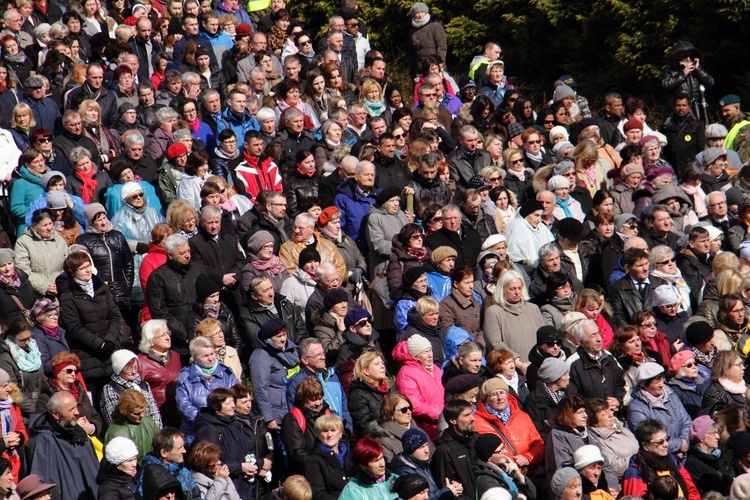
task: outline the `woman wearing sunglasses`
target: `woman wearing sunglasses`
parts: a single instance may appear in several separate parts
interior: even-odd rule
[[[685,409],[692,419],[697,418],[702,405],[703,396],[710,385],[710,381],[703,378],[699,372],[698,365],[692,350],[685,350],[680,352],[673,356],[668,366],[668,370],[671,377],[666,384],[672,389],[674,394],[681,402]]]
[[[375,433],[376,439],[383,448],[383,454],[387,464],[397,455],[403,451],[401,439],[404,433],[410,429],[419,429],[419,427],[412,418],[412,404],[408,397],[398,392],[394,392],[386,396],[381,410],[380,419],[381,417],[379,432]],[[434,453],[434,446],[431,441],[429,444],[430,454]]]

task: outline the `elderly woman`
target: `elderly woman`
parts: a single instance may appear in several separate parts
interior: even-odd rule
[[[516,361],[512,352],[505,348],[501,348],[490,351],[487,356],[487,371],[488,377],[496,377],[502,379],[508,386],[509,393],[518,401],[520,407],[524,405],[526,399],[530,392],[526,377],[519,374],[516,368]]]
[[[198,233],[198,228],[197,224],[198,218],[198,212],[187,200],[176,200],[169,205],[166,216],[169,224],[175,231],[189,238]]]
[[[669,448],[670,453],[683,454],[687,452],[689,445],[689,431],[691,420],[680,400],[664,382],[664,368],[656,363],[652,362],[645,362],[636,370],[635,379],[636,385],[632,392],[632,400],[628,408],[628,424],[631,429],[637,428],[640,423],[648,419],[656,419],[667,423],[668,435],[670,439]]]
[[[288,465],[290,472],[303,472],[307,455],[314,449],[316,436],[315,425],[316,421],[323,416],[331,414],[331,411],[323,396],[323,388],[319,380],[313,376],[308,376],[297,387],[295,393],[295,402],[289,413],[284,416],[281,427],[281,437],[287,457]]]
[[[506,271],[501,276],[493,296],[495,303],[487,308],[484,313],[484,324],[483,328],[485,341],[488,349],[508,348],[518,357],[526,361],[528,354],[534,346],[535,332],[546,323],[538,307],[529,301],[526,285],[521,275],[515,271]]]
[[[162,205],[160,200],[153,185],[146,181],[135,175],[135,169],[129,160],[124,158],[120,158],[113,161],[110,167],[109,174],[115,184],[104,193],[104,203],[108,214],[114,215],[124,203],[121,196],[122,190],[125,184],[129,182],[136,182],[140,187],[148,205],[154,207],[159,213],[163,213]],[[135,134],[131,134],[127,140],[129,141],[131,137],[142,139],[141,135]]]
[[[176,403],[176,380],[182,367],[178,353],[171,349],[171,334],[168,328],[166,320],[150,320],[142,324],[138,358],[139,376],[143,382],[149,384],[153,398],[161,414],[162,422],[166,425],[175,425],[179,420]]]
[[[13,260],[15,255],[12,249],[2,248],[0,251],[0,265],[0,323],[7,325],[9,321],[17,317],[24,318],[30,316],[29,312],[33,307],[35,302],[34,291],[27,275],[24,271],[17,269]]]
[[[118,156],[119,149],[117,140],[107,128],[102,126],[101,107],[94,99],[85,99],[79,106],[78,111],[82,119],[83,125],[83,135],[93,141],[96,146],[99,153],[102,165],[107,169],[115,157]],[[127,67],[127,71],[132,81],[132,74]]]
[[[693,479],[696,487],[702,495],[712,491],[725,495],[729,494],[730,486],[734,479],[735,474],[733,470],[731,460],[719,446],[719,438],[720,434],[716,423],[709,415],[703,415],[693,420],[690,431],[691,446],[688,452],[685,468]]]
[[[587,407],[589,430],[597,438],[602,455],[608,459],[617,477],[621,477],[628,467],[630,459],[638,450],[638,444],[635,437],[625,424],[616,417],[606,400],[596,398],[589,401]]]
[[[581,205],[577,200],[570,196],[571,186],[570,181],[565,177],[561,175],[554,175],[548,181],[547,188],[555,194],[555,198],[556,206],[553,211],[553,215],[555,219],[560,220],[567,218],[574,218],[581,222],[586,218]]]
[[[680,270],[676,264],[676,256],[674,250],[665,245],[658,245],[649,251],[649,263],[651,267],[651,274],[667,281],[668,285],[673,289],[679,300],[679,305],[678,312],[687,312],[689,315],[691,311],[690,304],[690,294],[691,290],[683,278]]]
[[[230,389],[218,387],[213,389],[207,397],[207,406],[201,410],[195,421],[196,433],[195,442],[208,441],[220,447],[222,460],[229,468],[229,475],[241,498],[252,498],[254,488],[253,481],[261,479],[256,477],[260,468],[248,457],[255,454],[253,444],[243,430],[242,426],[235,418],[235,399]]]
[[[397,455],[403,451],[402,440],[403,434],[410,429],[420,429],[413,416],[413,407],[411,402],[407,396],[397,392],[393,392],[385,397],[380,414],[380,428],[373,435],[383,448],[384,459],[389,463]],[[434,452],[434,445],[430,444],[430,453]]]
[[[343,132],[340,123],[331,119],[323,121],[320,131],[322,139],[312,146],[311,151],[307,153],[312,157],[312,164],[318,172],[322,172],[325,163],[334,160],[334,149],[341,144]],[[301,173],[304,171],[304,165],[301,165],[300,156],[298,152],[297,165],[297,171]],[[293,214],[296,212],[289,212]]]
[[[287,336],[288,328],[286,323],[280,319],[274,318],[265,322],[258,333],[258,342],[259,346],[254,349],[249,362],[252,367],[251,376],[254,393],[259,409],[268,430],[276,430],[280,427],[285,414],[290,410],[285,395],[287,370],[299,363],[299,359],[296,346]]]
[[[485,346],[485,341],[481,326],[482,314],[481,315],[482,300],[474,290],[474,271],[466,265],[453,270],[451,275],[452,283],[451,293],[440,302],[440,318],[445,329],[454,326],[465,329],[480,345]],[[437,362],[442,365],[442,361]]]
[[[31,328],[24,318],[14,318],[7,325],[3,334],[3,341],[0,345],[0,366],[10,377],[10,381],[18,385],[23,397],[18,403],[25,418],[29,418],[32,414],[37,412],[37,405],[41,392],[45,389],[47,384],[42,365],[41,356],[35,341],[32,337]]]
[[[711,377],[712,382],[704,394],[702,407],[717,410],[729,405],[735,405],[743,407],[749,407],[745,396],[747,389],[744,379],[745,365],[738,351],[729,351],[721,350],[714,356]]]
[[[177,199],[177,191],[187,162],[188,154],[188,150],[184,143],[178,142],[173,142],[166,150],[164,163],[158,168],[158,178],[157,189],[160,199],[165,205],[169,205]]]
[[[651,486],[657,477],[668,475],[675,481],[682,496],[688,500],[700,500],[701,496],[688,472],[681,462],[668,451],[670,443],[666,425],[661,420],[649,419],[642,422],[634,432],[639,445],[638,453],[631,458],[630,465],[623,476],[621,496],[631,495],[640,498],[645,498],[648,494]]]
[[[46,389],[39,402],[40,406],[45,407],[49,398],[54,394],[61,391],[70,392],[77,401],[77,408],[79,415],[77,423],[89,436],[100,435],[104,429],[102,420],[93,405],[81,374],[81,362],[77,355],[67,352],[63,352],[54,356],[50,362],[52,369],[52,375],[49,379]]]
[[[304,463],[304,476],[308,478],[315,498],[319,498],[323,500],[333,500],[338,498],[349,479],[348,475],[351,468],[350,457],[346,443],[342,441],[344,430],[344,424],[340,417],[334,414],[325,414],[316,419],[314,426],[315,433],[317,438],[314,445],[305,458]]]
[[[382,353],[374,350],[365,350],[356,362],[354,369],[355,380],[350,383],[348,399],[349,409],[353,422],[355,434],[359,436],[367,434],[375,434],[377,430],[377,420],[386,395],[391,392],[391,388],[386,369],[385,359]]]
[[[503,163],[506,170],[506,175],[502,184],[514,194],[516,201],[519,206],[524,204],[527,200],[533,196],[533,171],[525,168],[523,151],[519,149],[506,149],[503,153]]]
[[[400,209],[401,191],[396,188],[386,188],[377,194],[375,204],[371,206],[369,215],[366,220],[366,234],[369,251],[369,268],[372,276],[381,275],[385,270],[391,255],[393,237],[409,222],[409,217]]]
[[[112,181],[107,173],[98,169],[92,160],[90,151],[83,147],[75,147],[68,154],[68,158],[72,167],[74,172],[67,177],[67,189],[73,194],[82,198],[85,204],[93,203],[103,201],[103,194],[113,185]]]
[[[128,389],[120,395],[117,401],[116,411],[113,415],[113,419],[108,428],[103,441],[105,449],[110,445],[111,441],[118,437],[124,437],[130,439],[137,445],[139,463],[152,449],[152,439],[159,432],[160,427],[148,413],[149,403],[143,393],[136,389]]]
[[[321,341],[329,364],[336,361],[338,355],[338,349],[343,343],[343,333],[346,329],[344,319],[348,311],[348,301],[351,299],[344,289],[340,288],[334,288],[325,294],[323,301],[323,307],[314,313],[311,319],[314,326],[313,335]]]
[[[169,107],[164,107],[157,110],[155,114],[156,127],[148,131],[147,138],[149,139],[148,156],[159,164],[163,161],[172,137],[172,129],[178,118],[178,112]]]
[[[213,343],[218,361],[222,364],[230,368],[238,380],[242,380],[242,367],[238,353],[236,349],[226,343],[225,339],[224,324],[219,320],[211,317],[207,317],[198,323],[195,328],[195,337],[204,337],[210,339]],[[236,341],[240,338],[235,329]]]
[[[65,241],[54,229],[53,217],[50,211],[46,209],[41,209],[34,212],[31,227],[27,227],[15,243],[15,261],[16,267],[27,275],[35,294],[36,298],[48,297],[53,298],[58,292],[54,279],[62,272],[64,259],[68,252],[68,247]]]
[[[681,402],[691,419],[695,419],[701,410],[703,397],[710,383],[700,375],[697,363],[691,350],[684,350],[679,352],[673,357],[668,366],[668,370],[671,377],[667,383],[672,391]]]
[[[218,498],[229,500],[241,500],[234,483],[230,478],[229,466],[221,461],[221,449],[215,444],[208,441],[201,441],[194,446],[189,455],[189,466],[194,480],[201,494],[205,499],[209,494],[216,494]]]
[[[186,440],[189,444],[193,441],[195,428],[195,420],[201,408],[206,407],[209,393],[216,388],[230,389],[239,382],[230,368],[220,363],[215,353],[215,348],[211,340],[203,337],[197,337],[190,342],[189,349],[193,362],[189,365],[182,368],[177,379],[176,399],[179,412],[182,418],[181,428],[186,436]]]
[[[560,401],[549,422],[551,430],[547,439],[545,451],[545,465],[548,477],[553,476],[555,471],[568,462],[572,461],[575,451],[583,445],[594,445],[602,449],[595,434],[589,431],[586,407],[586,400],[578,394],[570,394]],[[602,468],[602,473],[610,486],[609,494],[616,496],[616,487],[619,483],[618,478],[606,456]]]
[[[355,284],[360,282],[367,269],[367,265],[365,259],[353,240],[342,231],[341,226],[341,212],[337,207],[331,206],[322,210],[316,222],[316,226],[320,232],[320,237],[333,243],[344,261],[347,271],[346,287],[348,291],[353,292]]]
[[[637,163],[629,163],[620,169],[620,181],[609,191],[614,199],[614,207],[617,213],[634,213],[635,207],[635,203],[633,196],[636,190],[640,189],[645,173],[643,166]]]
[[[32,335],[40,352],[43,368],[46,375],[50,376],[52,373],[51,359],[56,355],[62,352],[69,352],[70,350],[67,340],[67,335],[65,330],[59,326],[59,306],[49,299],[45,298],[38,300],[30,310],[30,318],[35,322],[35,326],[32,331]]]
[[[509,259],[528,268],[536,267],[538,263],[538,250],[544,245],[554,241],[554,236],[546,225],[542,222],[543,204],[532,198],[522,205],[518,211],[515,218],[507,226],[504,234],[507,239],[508,250],[507,251]]]
[[[432,346],[429,340],[418,334],[414,334],[405,341],[399,342],[393,352],[394,360],[402,365],[396,379],[396,386],[398,390],[409,398],[413,405],[413,417],[420,427],[426,431],[433,441],[437,440],[437,423],[443,409],[444,395],[444,389],[442,383],[442,370],[434,363]]]
[[[138,462],[141,447],[136,445],[135,441],[123,436],[119,436],[111,440],[108,444],[104,458],[101,462],[97,476],[98,490],[98,498],[129,498],[125,492],[129,493],[135,491],[139,474]]]
[[[44,194],[44,189],[42,185],[43,176],[47,170],[47,166],[41,151],[31,148],[23,151],[19,160],[19,165],[15,172],[16,178],[11,187],[10,194],[10,212],[14,215],[17,228],[16,236],[19,237],[23,234],[26,224],[25,220],[28,214],[28,208],[30,204],[40,196]]]
[[[147,287],[148,278],[155,269],[167,262],[167,255],[163,245],[167,238],[176,232],[169,224],[163,222],[155,225],[151,232],[151,241],[149,245],[148,251],[141,262],[138,275],[142,290],[145,297]],[[145,322],[151,319],[147,303],[144,303],[141,316],[141,321]]]
[[[368,435],[357,441],[352,452],[352,456],[356,472],[346,485],[338,498],[342,500],[354,500],[363,498],[374,499],[390,499],[395,498],[395,494],[391,492],[391,485],[398,476],[387,471],[382,446]]]
[[[433,298],[428,296],[419,297],[412,309],[407,312],[407,326],[398,334],[398,342],[405,341],[415,335],[420,335],[429,341],[431,345],[434,361],[440,367],[445,360],[445,356],[442,339],[443,327],[440,316],[440,303]]]
[[[242,270],[240,281],[243,290],[247,291],[250,280],[255,277],[264,276],[271,280],[275,290],[279,292],[284,281],[289,278],[289,274],[286,268],[274,251],[275,243],[274,237],[270,232],[263,230],[258,230],[248,238],[247,247],[248,252],[247,261]]]
[[[111,356],[112,373],[110,382],[104,386],[100,403],[103,418],[108,425],[112,424],[118,400],[127,389],[133,389],[144,395],[147,401],[145,410],[147,415],[151,417],[160,429],[162,425],[161,417],[148,383],[141,380],[139,373],[139,365],[136,353],[123,349],[114,352]]]

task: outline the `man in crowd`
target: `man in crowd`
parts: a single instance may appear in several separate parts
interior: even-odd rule
[[[425,246],[433,250],[439,247],[444,246],[450,247],[457,252],[456,263],[457,267],[468,265],[473,268],[476,264],[477,259],[481,248],[482,239],[479,233],[472,227],[466,224],[462,224],[462,214],[460,208],[455,205],[447,205],[443,207],[443,227],[439,230],[428,236],[425,240]]]

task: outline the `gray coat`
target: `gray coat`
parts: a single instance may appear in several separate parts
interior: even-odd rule
[[[408,221],[404,212],[400,210],[394,215],[388,214],[385,210],[380,207],[373,205],[370,210],[367,220],[366,235],[369,253],[369,267],[371,278],[380,273],[384,273],[387,262],[389,261],[392,250],[392,239]]]
[[[536,344],[536,332],[540,327],[545,325],[544,319],[538,307],[534,304],[522,301],[516,304],[508,304],[504,306],[493,304],[485,310],[483,327],[485,340],[488,351],[493,349],[506,348],[520,356],[523,361],[527,361],[528,354]]]
[[[373,435],[383,448],[383,454],[387,464],[396,456],[403,451],[401,439],[403,435],[408,429],[397,423],[392,421],[387,421],[381,423]],[[428,441],[428,446],[430,450],[431,457],[436,449],[432,441]],[[412,420],[409,429],[419,429],[418,425]]]
[[[596,435],[603,456],[607,458],[618,477],[623,475],[629,464],[630,458],[638,452],[639,446],[635,437],[631,431],[624,425],[618,422],[616,430],[602,427],[590,427],[589,431]]]
[[[587,428],[587,437],[584,438],[570,430],[552,426],[545,443],[545,465],[547,477],[552,477],[556,471],[565,466],[573,467],[573,455],[580,447],[589,444],[602,448],[596,435]],[[606,479],[607,483],[610,487],[618,489],[619,482],[618,477],[611,465],[607,456],[603,454],[604,460],[602,472]]]

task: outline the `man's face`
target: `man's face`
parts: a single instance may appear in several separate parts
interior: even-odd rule
[[[287,128],[294,133],[301,133],[304,129],[304,116],[297,116],[291,118],[286,121]]]
[[[173,446],[171,451],[162,450],[162,455],[163,461],[169,464],[170,463],[180,464],[184,462],[184,455],[186,452],[184,445],[184,439],[180,436],[176,436],[173,440]]]
[[[538,134],[530,134],[524,143],[524,148],[530,153],[534,155],[538,155],[541,149],[541,140]]]
[[[463,208],[465,213],[471,218],[475,218],[478,214],[481,207],[482,201],[481,196],[477,196],[469,200],[466,200],[463,204]]]
[[[309,368],[314,371],[321,371],[326,368],[325,361],[325,353],[322,344],[318,343],[314,343],[309,346],[307,356],[302,357],[302,362]]]
[[[284,218],[286,214],[287,208],[287,202],[285,197],[280,196],[272,199],[266,205],[266,209],[269,215],[276,220],[280,220]]]
[[[379,149],[381,156],[388,158],[393,158],[395,155],[396,145],[395,140],[391,139],[383,139],[380,144]]]
[[[554,210],[556,206],[556,202],[554,194],[550,193],[543,193],[538,196],[538,201],[542,204],[543,208],[543,216],[547,216],[551,215]]]
[[[636,261],[632,266],[627,269],[629,275],[634,279],[638,281],[643,281],[648,278],[649,270],[649,263],[647,258],[643,258]]]
[[[320,287],[326,292],[335,289],[339,287],[340,281],[341,279],[338,273],[334,271],[328,272],[323,275],[318,282]]]
[[[340,53],[343,47],[343,34],[335,34],[328,39],[328,47],[335,52]]]
[[[433,77],[427,82],[434,86],[437,96],[437,101],[440,102],[442,101],[444,89],[442,79]]]
[[[246,96],[240,93],[233,93],[229,99],[229,103],[230,107],[235,113],[239,114],[243,114],[246,108]]]
[[[727,122],[731,121],[739,115],[740,111],[740,104],[729,104],[721,107],[722,118]]]
[[[267,44],[267,39],[265,35],[259,32],[255,32],[252,39],[250,43],[250,47],[253,52],[257,52],[266,50]]]
[[[64,427],[71,427],[77,424],[77,421],[80,416],[77,401],[72,396],[68,398],[64,398],[60,413],[54,412],[55,419]]]
[[[265,280],[256,286],[258,287],[253,290],[251,294],[254,299],[258,302],[263,305],[269,305],[273,303],[275,296],[275,291],[272,284],[270,280]]]
[[[717,219],[722,219],[726,216],[728,208],[725,198],[719,194],[713,194],[713,192],[709,198],[707,208],[710,215]]]
[[[70,117],[68,121],[64,124],[64,128],[73,134],[78,135],[82,133],[82,120],[80,116],[76,114]]]
[[[252,156],[260,156],[262,153],[264,148],[263,144],[263,140],[259,138],[252,138],[249,143],[247,142],[244,143],[244,148],[247,153]]]
[[[220,95],[218,93],[210,94],[203,102],[204,107],[208,112],[212,114],[219,113],[221,110],[221,102]]]
[[[307,221],[303,219],[295,220],[292,227],[292,240],[296,243],[302,243],[310,240],[313,234],[313,229],[312,225],[309,225]]]
[[[429,90],[422,87],[418,90],[420,102],[424,104],[424,106],[432,108],[436,106],[438,101],[438,95],[436,90],[434,89]]]
[[[344,31],[345,29],[345,23],[343,19],[337,18],[333,20],[333,22],[329,24],[331,32],[332,31]]]
[[[608,115],[609,116],[617,118],[623,116],[624,108],[621,98],[613,98],[609,103],[605,105],[605,110]]]
[[[373,165],[365,165],[361,168],[359,173],[355,174],[355,178],[358,185],[363,188],[367,189],[371,189],[374,185],[375,181],[375,169]]]
[[[170,13],[171,17],[174,17],[181,18],[183,14],[182,3],[183,2],[177,2],[173,1],[168,4],[168,12]]]
[[[154,103],[154,91],[150,89],[139,89],[138,91],[139,101],[142,105],[147,106],[152,106]]]
[[[221,217],[204,217],[201,221],[201,225],[206,232],[211,236],[215,236],[219,234],[221,227]]]
[[[194,36],[198,35],[199,29],[199,24],[197,19],[189,18],[183,21],[183,28],[187,36]]]
[[[5,20],[5,29],[16,33],[20,31],[23,24],[23,18],[20,13],[14,10],[9,17],[9,19]]]
[[[449,231],[454,232],[458,232],[460,228],[461,222],[461,215],[458,211],[452,210],[454,211],[444,211],[443,216],[443,226]]]
[[[191,257],[190,248],[189,244],[183,244],[185,245],[178,246],[173,254],[170,254],[169,257],[178,264],[182,265],[186,265],[190,263]]]
[[[702,236],[704,235],[698,235],[696,239],[691,242],[689,242],[689,246],[694,249],[701,253],[705,254],[709,253],[710,249],[710,236],[708,235]]]
[[[86,80],[89,85],[92,89],[97,90],[101,88],[103,81],[103,70],[98,67],[90,67],[87,72],[87,76]]]
[[[125,151],[128,158],[135,161],[139,161],[143,157],[143,153],[144,145],[136,143],[131,145],[124,148]]]
[[[385,120],[379,119],[377,120],[373,119],[370,124],[370,128],[373,136],[377,139],[384,134],[387,130],[387,126]],[[394,142],[394,152],[395,150],[395,140]]]
[[[421,163],[419,169],[419,174],[423,179],[428,180],[432,180],[436,178],[438,169],[436,165],[435,166],[431,166],[425,163]]]
[[[371,69],[371,76],[377,80],[383,80],[385,77],[386,65],[385,61],[377,60],[372,63]]]
[[[494,61],[499,59],[501,54],[501,47],[495,44],[491,44],[485,51],[484,55],[490,59],[490,61]]]
[[[475,431],[475,418],[473,413],[471,409],[467,408],[458,415],[455,425],[457,430],[463,434],[467,434],[471,433]]]
[[[147,18],[143,18],[137,22],[137,35],[141,40],[145,41],[149,40],[151,36],[152,26],[151,22]]]
[[[674,103],[673,109],[676,116],[681,118],[686,116],[689,114],[690,110],[689,102],[687,98],[677,98]]]
[[[472,131],[460,135],[459,140],[461,146],[465,151],[472,152],[476,150],[478,146],[479,141],[477,132]]]
[[[355,127],[360,128],[366,124],[367,113],[364,107],[355,107],[352,112],[349,116],[350,121]]]
[[[546,256],[539,261],[542,268],[549,273],[556,272],[560,270],[561,266],[561,259],[559,254],[556,250],[553,254]]]
[[[666,235],[667,232],[669,232],[672,226],[672,222],[670,214],[668,212],[659,210],[655,213],[652,225],[652,228],[659,234]]]
[[[295,60],[287,58],[284,63],[284,67],[283,69],[285,74],[287,78],[294,80],[299,80],[299,76],[301,68],[301,66],[299,62]]]
[[[602,349],[602,338],[600,330],[596,324],[589,324],[584,327],[584,338],[579,341],[579,343],[585,351],[591,354],[598,355]]]
[[[350,19],[345,22],[346,31],[351,35],[356,37],[359,32],[359,23],[358,19]]]
[[[217,34],[219,29],[219,22],[218,18],[210,18],[205,21],[203,25],[204,29],[208,34],[213,36]]]
[[[261,92],[264,90],[264,86],[266,81],[266,77],[264,73],[258,72],[254,72],[250,78],[249,84],[253,90],[257,92]]]

